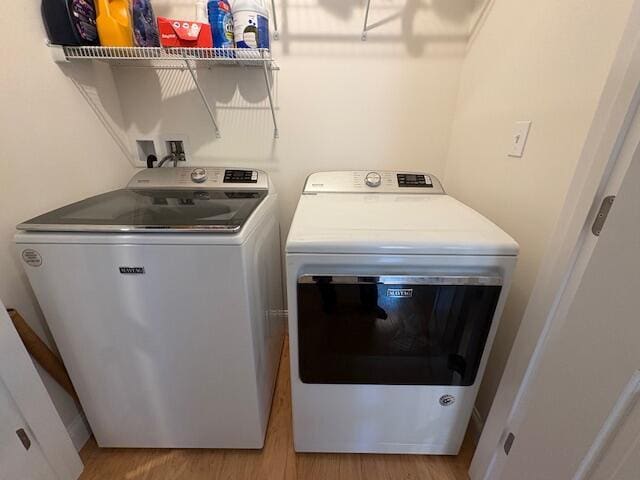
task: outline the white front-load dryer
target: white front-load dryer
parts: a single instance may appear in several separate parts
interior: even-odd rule
[[[126,187],[81,201],[20,224],[15,239],[23,265],[70,375],[99,447],[261,448],[264,442],[283,337],[281,255],[276,195],[265,172],[213,167],[209,168],[157,168],[140,171]]]
[[[295,451],[303,452],[335,452],[457,454],[462,443],[509,288],[518,252],[517,242],[490,221],[445,193],[438,179],[426,173],[345,171],[315,173],[308,178],[294,217],[286,246],[286,256],[292,397]]]

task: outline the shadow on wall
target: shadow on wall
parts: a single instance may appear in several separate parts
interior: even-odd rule
[[[187,131],[191,133],[188,140],[190,150],[195,151],[216,139],[214,126],[202,101],[195,91],[195,87],[189,72],[184,68],[143,68],[119,66],[112,68],[100,61],[86,64],[61,65],[61,70],[71,79],[123,153],[137,166],[143,166],[138,157],[135,139],[153,139],[173,133],[182,134]],[[225,139],[234,131],[247,132],[253,132],[257,138],[265,139],[261,153],[270,155],[274,147],[273,126],[263,70],[259,68],[218,67],[197,69],[196,75],[211,107]],[[270,80],[274,94],[274,101],[277,106],[277,72],[269,72]]]
[[[417,57],[425,54],[429,48],[442,43],[466,44],[470,19],[474,6],[473,0],[371,0],[367,31],[372,33],[367,38],[367,43],[379,46],[387,43],[390,47],[383,50],[373,47],[373,52],[378,55],[390,54],[397,55],[404,53]],[[366,0],[281,0],[281,34],[283,53],[290,54],[296,43],[342,44],[339,49],[327,47],[326,52],[338,55],[352,54],[365,55],[372,53],[358,49],[345,48],[345,44],[361,44],[364,25]],[[403,46],[404,51],[394,46]]]
[[[112,72],[109,65],[99,62],[81,62],[83,63],[67,64],[63,63],[59,64],[61,71],[71,80],[92,109],[100,121],[111,136],[119,148],[127,158],[131,158],[132,153],[126,133],[123,115],[118,94],[115,88]]]
[[[403,60],[414,58],[459,58],[464,56],[474,2],[469,0],[371,0],[367,42],[361,40],[366,0],[276,0],[281,40],[272,40],[273,55],[285,64],[297,56],[320,61],[318,68],[331,76],[331,69],[343,68],[343,64],[333,66],[326,62],[330,59],[357,59],[365,62],[382,58]],[[186,69],[149,69],[119,66],[110,67],[95,61],[92,66],[75,63],[61,68],[74,82],[121,149],[134,165],[144,166],[139,162],[135,139],[154,139],[159,155],[165,152],[156,141],[171,132],[189,135],[189,149],[193,152],[220,142],[216,137],[214,127]],[[221,130],[223,141],[239,145],[246,144],[246,133],[251,132],[253,150],[244,149],[243,158],[229,159],[235,161],[251,160],[252,155],[274,164],[275,140],[267,90],[262,69],[217,66],[213,68],[198,68],[197,76]],[[193,17],[193,2],[178,2],[158,0],[156,11],[159,15],[187,18]],[[274,103],[278,109],[278,73],[270,72]],[[402,68],[397,62],[384,68]]]
[[[263,69],[257,68],[216,67],[211,69],[203,68],[197,70],[196,75],[211,107],[221,131],[222,139],[216,139],[214,126],[201,99],[196,92],[191,76],[187,71],[178,69],[144,70],[129,68],[119,68],[114,78],[124,113],[123,129],[136,138],[153,138],[163,134],[189,132],[189,148],[196,152],[203,146],[215,141],[228,140],[246,141],[246,133],[251,132],[253,138],[259,139],[261,154],[269,154],[273,146],[273,126]],[[270,80],[275,93],[277,90],[277,72],[270,72]],[[242,134],[238,139],[234,138],[236,131]],[[277,106],[277,96],[274,92],[274,100]]]

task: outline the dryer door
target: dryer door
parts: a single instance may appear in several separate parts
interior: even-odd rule
[[[374,277],[305,275],[298,278],[298,321],[300,378],[303,383],[340,384],[471,385],[475,380],[502,287],[502,278],[490,276],[385,276]]]

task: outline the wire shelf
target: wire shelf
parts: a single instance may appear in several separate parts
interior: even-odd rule
[[[155,47],[114,47],[92,46],[64,46],[48,44],[51,49],[53,60],[58,63],[87,60],[95,60],[105,62],[113,66],[139,67],[161,69],[183,69],[188,71],[212,122],[217,137],[222,136],[213,110],[198,79],[196,69],[203,66],[209,68],[215,65],[221,65],[251,67],[258,67],[263,70],[266,92],[268,97],[274,128],[274,138],[279,136],[273,96],[270,71],[279,70],[278,66],[273,59],[269,49],[207,48],[189,48],[177,47],[173,48]]]
[[[98,60],[120,65],[136,65],[154,67],[173,64],[184,65],[184,62],[193,61],[197,65],[232,65],[267,68],[273,70],[278,69],[269,49],[217,48],[191,48],[177,47],[173,48],[155,47],[114,47],[92,46],[63,46],[65,59],[69,61],[80,60]]]

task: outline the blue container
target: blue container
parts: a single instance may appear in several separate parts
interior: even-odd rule
[[[208,2],[208,17],[211,28],[214,48],[234,48],[234,33],[233,20],[230,6],[227,0],[212,0]]]

